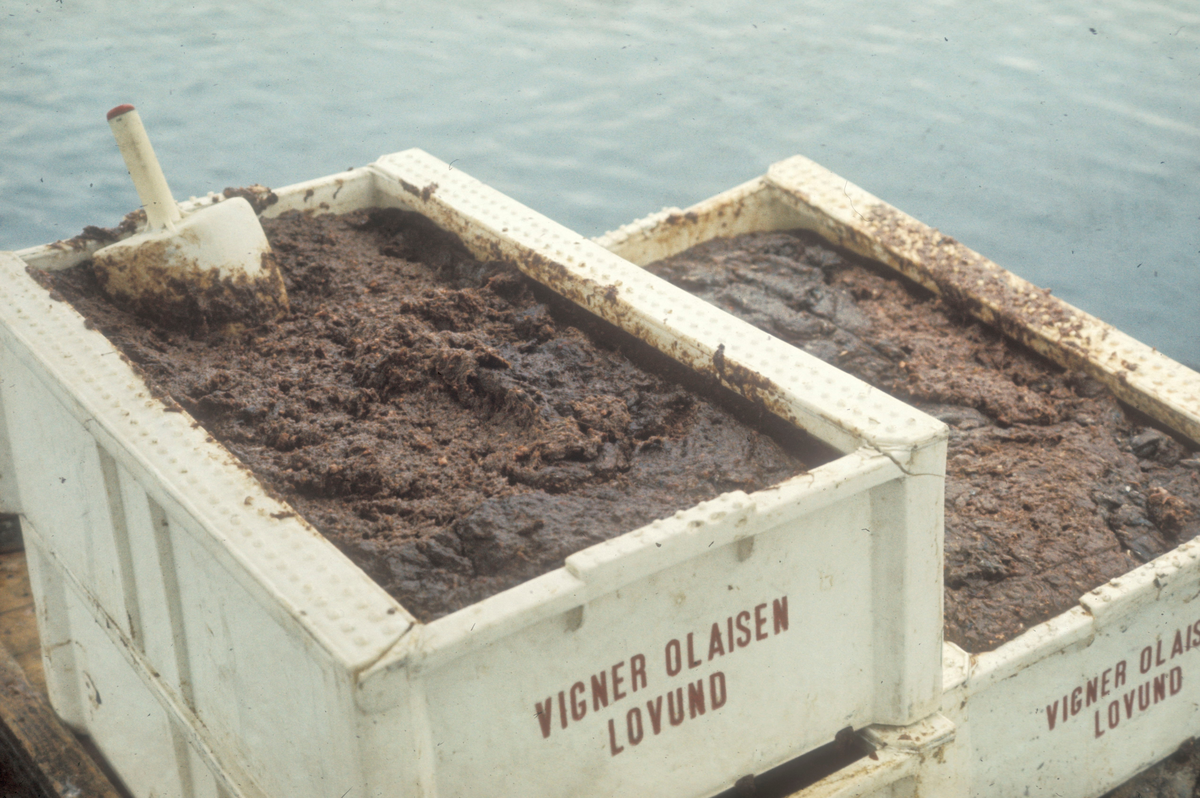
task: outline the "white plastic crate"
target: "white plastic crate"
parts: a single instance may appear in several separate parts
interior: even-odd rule
[[[1192,541],[1082,596],[1079,605],[991,652],[968,654],[952,644],[944,644],[944,694],[939,713],[906,729],[875,727],[865,734],[881,746],[874,759],[864,759],[798,794],[807,798],[842,796],[1099,796],[1200,733],[1200,569],[1200,541]],[[806,158],[795,157],[772,166],[766,175],[684,210],[667,209],[601,237],[598,242],[636,263],[649,263],[715,237],[758,231],[804,228],[897,271],[936,292],[955,296],[977,316],[1063,366],[1085,370],[1104,383],[1121,399],[1189,439],[1200,442],[1200,375],[1097,319],[1066,304]]]
[[[409,149],[360,169],[282,189],[270,215],[293,209],[323,213],[378,206],[410,207],[459,235],[477,255],[506,258],[565,296],[812,433],[845,454],[832,462],[756,494],[731,493],[574,554],[564,567],[427,625],[420,624],[302,520],[268,497],[235,459],[180,412],[169,412],[104,338],[27,276],[26,263],[58,269],[86,258],[93,242],[66,242],[0,256],[0,509],[22,513],[51,699],[64,720],[92,736],[135,795],[257,796],[709,795],[827,742],[844,726],[913,724],[936,713],[942,696],[941,527],[946,429],[944,425],[705,304],[420,151]],[[954,735],[951,725],[934,717],[927,737],[943,743]]]

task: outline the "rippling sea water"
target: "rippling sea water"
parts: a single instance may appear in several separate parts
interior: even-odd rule
[[[0,248],[19,248],[72,235],[88,224],[111,225],[138,203],[103,117],[108,108],[125,101],[138,105],[177,198],[256,181],[277,187],[368,162],[385,153],[418,146],[583,234],[595,235],[667,205],[685,206],[763,173],[770,162],[801,153],[1186,364],[1200,363],[1200,9],[1192,0],[896,2],[891,0],[758,4],[715,2],[456,2],[195,2],[179,8],[136,0],[9,2],[0,7]]]

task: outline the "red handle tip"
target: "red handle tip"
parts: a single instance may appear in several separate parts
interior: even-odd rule
[[[135,110],[134,106],[130,104],[122,104],[111,109],[107,114],[106,118],[109,122],[116,117]]]

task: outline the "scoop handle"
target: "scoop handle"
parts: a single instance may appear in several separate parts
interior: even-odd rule
[[[171,192],[136,109],[131,105],[118,105],[107,113],[108,121],[142,204],[147,214],[150,229],[174,229],[174,222],[181,220],[181,214]]]

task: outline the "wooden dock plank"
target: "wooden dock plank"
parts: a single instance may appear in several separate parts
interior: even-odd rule
[[[48,692],[40,649],[39,647],[14,658],[24,673],[29,684],[37,691],[40,696],[47,696]]]
[[[0,614],[19,608],[33,605],[25,554],[22,550],[5,554],[0,554]]]
[[[47,690],[38,637],[35,612],[25,553],[21,549],[0,554],[0,639],[22,668],[28,681],[41,695],[45,695]]]
[[[49,706],[32,594],[24,551],[10,549],[0,553],[0,794],[25,798],[63,798],[78,796],[96,796],[100,798],[121,798],[122,794],[108,778],[80,740],[62,724]]]
[[[0,614],[0,642],[12,657],[19,657],[25,654],[39,649],[40,643],[36,622],[35,607],[31,604],[26,607],[16,608]]]
[[[75,737],[56,717],[43,696],[29,684],[21,667],[8,651],[0,646],[0,748],[14,774],[30,795],[64,798],[86,795],[98,798],[120,798],[120,794],[88,755]]]

